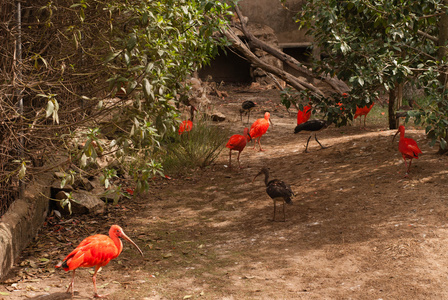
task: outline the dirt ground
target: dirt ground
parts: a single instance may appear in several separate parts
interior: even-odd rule
[[[96,233],[107,234],[110,225],[119,223],[146,255],[142,258],[130,244],[125,242],[123,253],[100,271],[97,281],[100,293],[110,293],[109,299],[412,299],[448,299],[448,229],[446,224],[448,215],[448,157],[435,155],[436,148],[430,148],[422,130],[407,125],[406,136],[416,140],[423,152],[420,159],[413,161],[410,177],[404,178],[404,164],[398,149],[398,138],[392,144],[393,131],[386,129],[386,116],[379,113],[387,109],[375,105],[376,117],[368,115],[366,130],[360,129],[358,121],[352,126],[337,128],[331,126],[318,134],[319,142],[331,148],[321,149],[314,139],[310,141],[310,153],[303,153],[308,133],[293,134],[296,118],[294,110],[289,114],[279,104],[278,91],[229,87],[229,97],[222,101],[214,100],[215,106],[229,117],[222,125],[231,127],[233,132],[242,134],[244,126],[239,119],[238,109],[243,100],[253,100],[259,105],[251,113],[251,122],[262,117],[265,109],[271,110],[273,125],[262,139],[263,152],[254,151],[251,144],[241,154],[242,170],[228,169],[228,150],[223,150],[216,164],[204,170],[198,170],[187,177],[157,180],[149,193],[108,208],[107,214],[100,217],[86,216],[61,219],[50,218],[33,244],[24,251],[9,278],[0,285],[0,299],[70,299],[65,290],[72,274],[53,267],[86,236]],[[266,193],[262,176],[251,182],[263,165],[270,168],[271,176],[289,183],[296,194],[292,204],[286,207],[286,222],[272,222],[273,203]],[[75,285],[75,299],[89,299],[93,294],[90,269],[77,270]]]

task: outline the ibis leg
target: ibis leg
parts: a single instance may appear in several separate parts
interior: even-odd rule
[[[92,277],[92,280],[94,285],[94,289],[95,295],[94,293],[94,298],[104,298],[108,296],[108,294],[104,295],[99,295],[97,291],[96,281],[96,277],[97,273],[100,268],[101,267],[97,266],[96,265],[94,273]]]
[[[240,150],[238,153],[237,159],[239,168],[241,169],[240,160],[239,160],[241,152]]]
[[[275,221],[276,209],[276,202],[274,199],[273,203],[274,201],[274,208],[273,221]]]
[[[407,171],[408,174],[410,171],[412,160],[413,159],[410,159]]]
[[[308,147],[309,142],[311,138],[311,135],[310,135],[307,141],[306,148],[304,152],[307,153],[308,153],[307,147]]]
[[[232,150],[230,148],[229,155],[229,168],[231,168],[231,154]]]
[[[249,123],[250,115],[250,111],[249,109],[248,115],[248,119],[247,123]]]
[[[317,136],[315,133],[315,138],[316,142],[320,145],[322,149],[325,149],[329,147],[324,146],[318,141]]]
[[[287,221],[286,220],[285,209],[285,201],[283,201],[283,215],[284,219],[283,217],[283,222]]]
[[[260,140],[261,142],[261,135],[258,140],[259,148],[260,146],[260,151],[264,151],[261,146]]]
[[[70,293],[70,289],[71,291],[72,298],[74,295],[74,283],[75,273],[76,269],[74,270],[73,271],[71,281],[66,292],[66,293]]]

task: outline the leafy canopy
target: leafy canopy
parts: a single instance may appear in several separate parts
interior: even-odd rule
[[[355,0],[337,1],[311,0],[306,2],[301,13],[296,16],[301,25],[309,29],[309,34],[313,36],[317,45],[322,48],[322,61],[316,62],[315,71],[331,75],[350,83],[352,89],[350,93],[350,103],[346,103],[350,109],[354,109],[355,105],[363,106],[374,100],[380,89],[388,90],[394,89],[398,83],[406,83],[424,89],[428,100],[424,110],[412,113],[417,122],[427,122],[427,132],[434,142],[439,139],[443,145],[448,122],[448,111],[444,84],[439,80],[445,69],[446,57],[438,55],[439,22],[448,9],[443,0],[418,1],[406,0]]]

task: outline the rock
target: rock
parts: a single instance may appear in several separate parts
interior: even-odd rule
[[[74,189],[79,190],[77,189],[88,191],[88,192],[92,191],[94,187],[93,186],[92,184],[87,178],[78,176],[75,180],[72,186],[73,186]]]
[[[77,190],[72,192],[72,198],[78,202],[70,201],[72,214],[100,214],[104,213],[105,209],[105,203],[97,196],[86,191],[81,190]],[[64,207],[61,206],[60,201],[57,201],[57,206],[59,207],[60,211],[66,214],[70,213],[66,204]],[[62,191],[57,193],[55,197],[57,200],[61,200],[66,199],[66,194]]]
[[[222,113],[217,111],[213,111],[210,115],[211,120],[217,122],[221,122],[226,120],[226,116]]]

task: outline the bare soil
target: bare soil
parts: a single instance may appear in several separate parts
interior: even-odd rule
[[[228,98],[214,100],[215,107],[227,115],[228,119],[222,126],[232,127],[232,132],[242,134],[244,126],[240,120],[238,110],[243,100],[252,100],[258,103],[251,115],[251,122],[263,116],[264,110],[270,110],[274,124],[262,138],[263,152],[254,151],[251,143],[241,154],[242,170],[228,168],[228,150],[223,150],[216,164],[203,170],[196,170],[186,177],[156,180],[150,192],[109,207],[105,216],[74,216],[61,220],[50,218],[33,244],[25,250],[9,278],[0,285],[0,299],[70,299],[65,290],[72,274],[53,267],[84,238],[95,233],[107,234],[110,225],[118,223],[146,254],[143,259],[129,243],[124,242],[124,251],[120,256],[102,269],[97,278],[100,293],[110,293],[108,299],[448,299],[447,273],[448,269],[448,196],[446,184],[448,176],[448,157],[435,154],[438,149],[429,147],[423,130],[407,125],[406,136],[416,140],[423,152],[419,160],[414,160],[409,177],[404,178],[405,165],[398,151],[398,138],[392,143],[394,131],[388,130],[385,109],[377,104],[367,119],[367,130],[360,129],[358,119],[355,125],[339,128],[332,126],[317,134],[319,141],[330,148],[322,149],[312,138],[308,154],[303,152],[309,133],[292,134],[296,120],[295,112],[288,113],[279,103],[278,91],[240,87],[228,87]],[[292,204],[286,207],[286,222],[272,221],[273,201],[267,196],[262,176],[252,181],[263,165],[270,168],[272,177],[288,182],[296,194]],[[76,272],[75,299],[90,299],[93,294],[90,270],[82,269]],[[281,209],[277,219],[282,220]]]

